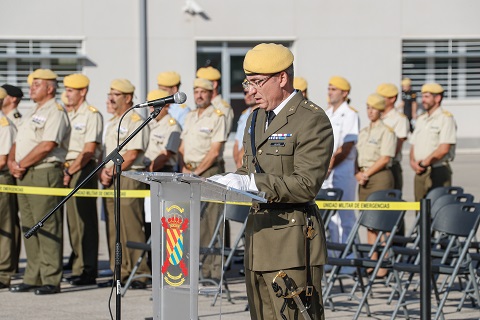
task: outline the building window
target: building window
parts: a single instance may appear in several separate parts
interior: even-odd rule
[[[445,39],[443,40],[403,40],[402,47],[402,73],[403,77],[408,77],[412,79],[413,90],[419,92],[423,83],[436,82],[442,85],[446,89],[445,97],[449,99],[476,99],[480,98],[480,39]]]
[[[46,68],[51,69],[59,75],[58,79],[59,89],[57,93],[58,97],[63,90],[63,78],[69,74],[81,72],[86,60],[84,53],[83,40],[22,40],[0,39],[0,83],[8,83],[22,88],[24,95],[24,100],[29,100],[29,87],[27,81],[28,75],[36,69],[41,68]]]

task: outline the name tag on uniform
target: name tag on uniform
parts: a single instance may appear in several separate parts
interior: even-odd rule
[[[286,140],[287,137],[291,137],[293,135],[289,133],[284,134],[282,133],[278,133],[276,134],[272,134],[269,138],[269,140]]]
[[[37,116],[33,116],[32,118],[32,122],[33,122],[37,124],[43,124],[46,120],[46,118],[45,117]]]
[[[119,133],[122,134],[126,134],[128,132],[128,128],[122,127],[122,125],[119,129]]]
[[[368,142],[368,143],[376,145],[378,145],[378,141],[375,139],[371,138]]]
[[[74,127],[75,130],[83,130],[86,126],[86,124],[82,123],[78,124],[75,124]]]
[[[203,127],[198,130],[201,132],[206,133],[210,133],[214,130],[213,129],[205,127]]]
[[[285,147],[286,144],[281,142],[272,142],[274,143],[270,143],[270,146],[275,147]]]

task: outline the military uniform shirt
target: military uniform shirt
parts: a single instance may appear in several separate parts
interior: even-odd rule
[[[224,114],[211,105],[205,109],[200,117],[198,115],[198,110],[190,112],[186,117],[184,130],[182,132],[181,138],[184,142],[185,147],[184,152],[184,162],[187,163],[191,162],[200,163],[204,158],[210,149],[213,142],[222,142],[226,141],[226,123]],[[222,160],[222,156],[220,153],[218,160]]]
[[[212,99],[211,102],[215,109],[219,110],[225,115],[226,119],[226,127],[227,137],[230,132],[232,128],[233,119],[234,117],[234,113],[232,107],[224,100],[223,100],[221,95],[219,94]]]
[[[369,168],[382,156],[395,157],[396,139],[393,129],[387,126],[380,120],[379,120],[369,126],[364,128],[360,131],[357,145],[358,155],[358,164],[360,168],[364,167]]]
[[[403,114],[399,112],[395,109],[391,109],[388,113],[384,113],[382,120],[384,124],[393,129],[395,134],[398,139],[403,139],[407,138],[409,130],[409,123],[407,117]],[[401,162],[402,158],[401,150],[395,155],[393,160],[397,162]]]
[[[2,141],[2,143],[0,143],[0,155],[8,155],[12,146],[17,132],[13,122],[0,111],[0,141]],[[7,169],[6,165],[5,167],[5,171]]]
[[[181,128],[174,118],[170,114],[166,114],[160,121],[153,120],[149,123],[150,129],[150,137],[147,149],[144,156],[151,161],[155,160],[162,151],[168,150],[174,153],[165,165],[175,167],[177,163],[177,156],[180,140]]]
[[[422,160],[429,156],[433,151],[437,149],[440,144],[447,144],[456,145],[456,125],[453,116],[450,112],[446,111],[439,107],[433,114],[429,116],[427,111],[417,118],[416,126],[411,139],[414,149],[415,160]],[[438,161],[439,163],[453,160],[455,153],[455,149],[452,145],[448,154]]]
[[[67,114],[63,107],[56,103],[55,99],[51,99],[39,108],[36,106],[26,113],[18,129],[22,133],[16,136],[16,152],[15,159],[18,163],[35,147],[40,143],[44,141],[52,141],[58,144],[42,161],[42,163],[57,162],[64,162],[67,151],[70,134],[70,125]]]
[[[115,115],[109,122],[106,132],[105,141],[105,154],[108,155],[117,147],[117,130],[119,130],[119,140],[118,144],[120,144],[136,129],[141,125],[144,119],[139,114],[134,111],[132,111],[130,115],[126,115],[123,119],[120,128],[118,128],[120,117]],[[149,129],[147,125],[135,136],[131,139],[119,153],[123,156],[128,150],[141,150],[129,169],[145,169],[144,160],[144,151],[147,147],[149,136]],[[113,161],[109,161],[106,165],[107,169],[114,166]]]
[[[16,108],[9,113],[5,115],[12,121],[16,128],[18,128],[21,122],[22,118],[22,116],[20,112],[19,112]]]
[[[94,159],[98,159],[101,153],[101,148],[103,128],[103,118],[96,108],[90,106],[85,102],[76,110],[78,111],[72,110],[68,113],[71,125],[71,130],[70,141],[66,160],[75,160],[83,150],[86,143],[92,142],[96,142],[97,146],[95,152]]]
[[[169,105],[169,108],[168,113],[178,122],[182,129],[184,127],[186,115],[191,111],[189,107],[185,104],[178,104],[174,103]]]

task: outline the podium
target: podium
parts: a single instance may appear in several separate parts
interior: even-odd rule
[[[262,196],[228,187],[223,185],[192,174],[152,172],[122,172],[124,176],[150,184],[152,228],[151,242],[152,256],[152,281],[154,319],[165,320],[177,319],[181,320],[187,319],[198,320],[199,273],[200,229],[201,201],[214,201],[219,203],[234,202],[267,202]],[[222,292],[222,283],[213,289]]]

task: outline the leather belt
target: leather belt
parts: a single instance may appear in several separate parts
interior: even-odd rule
[[[61,165],[61,163],[59,162],[51,162],[47,163],[41,163],[37,165],[35,165],[29,168],[30,169],[40,169],[49,168],[60,167]]]
[[[438,162],[431,165],[432,169],[433,168],[445,167],[449,165],[449,162],[448,161],[444,161],[442,162]]]
[[[305,203],[254,203],[252,204],[252,208],[259,210],[266,209],[279,209],[277,210],[284,209],[299,209],[307,207],[315,204],[315,200],[314,202],[313,200]]]

